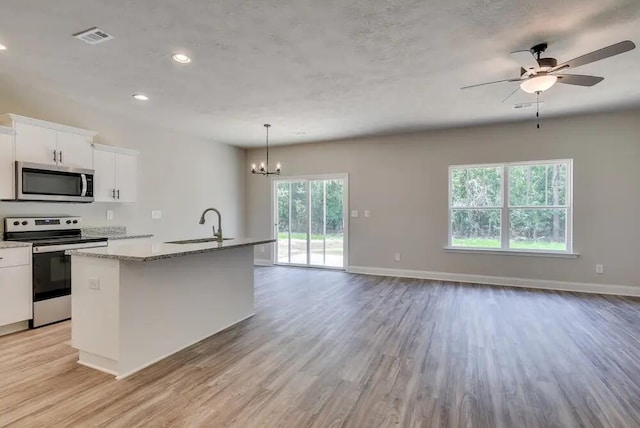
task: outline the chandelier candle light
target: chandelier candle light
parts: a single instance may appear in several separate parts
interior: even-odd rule
[[[269,128],[272,126],[269,124],[264,124],[266,131],[266,163],[261,161],[259,169],[256,164],[251,164],[251,174],[258,174],[267,176],[270,175],[280,175],[281,171],[281,166],[279,162],[276,165],[275,171],[269,171]]]

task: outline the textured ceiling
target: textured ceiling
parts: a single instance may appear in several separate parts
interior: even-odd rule
[[[513,103],[532,101],[534,96],[520,92],[504,105],[501,101],[515,87],[507,84],[461,91],[460,86],[518,76],[519,66],[510,59],[508,52],[548,41],[547,55],[563,61],[628,38],[640,45],[640,0],[451,0],[444,2],[417,0],[288,1],[196,0],[0,0],[0,42],[9,48],[0,54],[0,81],[24,84],[58,93],[85,104],[226,143],[247,147],[264,144],[263,122],[272,122],[272,143],[293,143],[523,119],[533,115],[532,110],[513,110]],[[557,85],[543,95],[543,115],[552,116],[640,105],[640,48],[622,55],[580,68],[574,72],[605,76],[605,81],[592,88]],[[70,34],[97,26],[116,37],[112,41],[93,46],[75,40]],[[169,55],[182,50],[194,58],[187,66],[174,63]],[[130,99],[134,92],[146,93],[151,99],[145,104]]]

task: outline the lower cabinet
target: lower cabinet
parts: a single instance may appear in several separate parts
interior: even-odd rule
[[[0,249],[0,326],[16,323],[22,321],[28,320],[32,318],[32,287],[31,282],[32,278],[31,259],[31,249],[27,247],[23,248]]]

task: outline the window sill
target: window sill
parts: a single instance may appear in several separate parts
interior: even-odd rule
[[[502,249],[469,248],[461,247],[450,247],[448,246],[443,248],[445,252],[456,253],[485,254],[499,255],[520,256],[536,257],[557,258],[567,258],[574,259],[580,257],[579,253],[560,252],[540,251],[532,251],[512,249],[508,250]]]

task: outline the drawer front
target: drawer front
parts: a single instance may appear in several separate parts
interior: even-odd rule
[[[29,265],[31,258],[31,248],[27,247],[19,248],[0,249],[0,268],[16,266]]]
[[[6,325],[30,319],[32,318],[32,301],[31,270],[29,265],[23,266],[0,268],[0,326]]]

